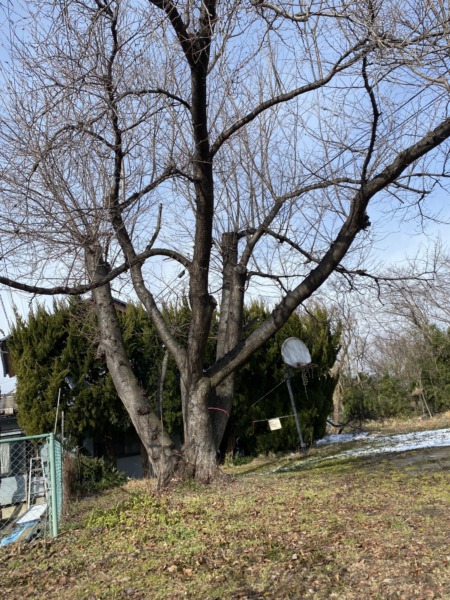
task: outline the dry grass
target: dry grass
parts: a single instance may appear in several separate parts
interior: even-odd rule
[[[403,433],[414,431],[420,431],[450,428],[450,411],[446,411],[432,416],[431,418],[427,415],[416,417],[400,419],[400,418],[387,419],[383,421],[377,421],[367,422],[364,424],[364,428],[371,432],[380,432],[388,434]]]
[[[128,598],[157,600],[186,598],[206,600],[247,599],[337,599],[341,600],[450,598],[450,552],[448,511],[450,500],[450,472],[437,461],[427,469],[409,469],[404,462],[379,457],[375,461],[353,460],[312,470],[273,475],[255,474],[237,475],[207,487],[185,483],[159,496],[151,482],[134,482],[73,505],[59,540],[0,550],[0,596],[11,600],[31,598],[100,599]],[[254,466],[267,469],[269,463],[259,460]],[[424,453],[421,461],[426,464],[429,457]],[[271,467],[278,461],[272,457]]]

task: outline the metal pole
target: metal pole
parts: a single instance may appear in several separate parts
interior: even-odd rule
[[[298,434],[299,438],[300,444],[301,449],[305,448],[305,444],[303,440],[300,424],[297,412],[293,393],[291,385],[290,376],[286,376],[286,381],[289,393],[293,411]]]
[[[54,433],[49,433],[49,447],[50,469],[51,500],[51,517],[52,535],[55,539],[58,534],[58,515],[57,498],[57,494],[56,467],[55,444]]]
[[[61,392],[61,388],[59,388],[58,391],[57,404],[55,417],[54,434],[56,434],[57,427],[57,423],[59,411],[60,401]]]

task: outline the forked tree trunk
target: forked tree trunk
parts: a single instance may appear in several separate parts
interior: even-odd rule
[[[134,374],[125,350],[120,326],[111,292],[110,285],[107,284],[93,290],[93,297],[96,310],[101,342],[101,348],[105,355],[108,369],[118,394],[148,454],[149,459],[160,486],[166,485],[173,475],[178,465],[179,459],[171,438],[163,428],[160,419],[152,410],[149,402]],[[86,252],[86,263],[88,272],[94,282],[96,278],[107,275],[108,267],[103,263],[101,253],[97,248]]]
[[[93,290],[93,296],[97,315],[101,341],[101,348],[105,354],[107,365],[117,392],[125,407],[147,453],[153,470],[158,480],[159,487],[165,486],[175,474],[182,478],[192,478],[204,482],[210,482],[217,473],[217,456],[209,407],[211,391],[209,379],[202,378],[196,382],[185,378],[182,382],[182,400],[185,429],[185,441],[181,454],[177,452],[172,440],[163,427],[160,419],[152,410],[149,402],[135,376],[125,351],[122,335],[109,284]],[[86,262],[89,272],[93,280],[106,274],[107,266],[101,262],[101,252],[87,252]]]

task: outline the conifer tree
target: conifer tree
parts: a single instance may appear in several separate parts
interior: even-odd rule
[[[305,373],[298,371],[290,372],[295,399],[304,438],[307,443],[312,443],[325,435],[327,418],[332,410],[332,397],[337,380],[329,373],[338,353],[341,331],[341,324],[332,325],[328,310],[316,304],[305,314],[293,313],[287,323],[267,344],[257,351],[251,361],[240,370],[236,385],[236,395],[233,407],[233,413],[226,436],[227,447],[223,447],[224,451],[230,451],[235,445],[237,437],[240,450],[251,454],[278,451],[294,450],[298,445],[298,438],[285,379],[287,372],[281,356],[281,346],[288,337],[296,337],[302,340],[310,351],[314,366]],[[253,322],[256,327],[258,321],[267,317],[269,310],[262,305],[254,303],[245,312],[247,322]],[[266,419],[283,416],[281,430],[269,432]]]
[[[73,442],[80,444],[87,432],[102,440],[113,459],[112,436],[130,427],[130,422],[118,398],[103,359],[96,350],[97,329],[95,316],[88,302],[73,299],[68,303],[54,303],[52,313],[41,305],[24,320],[18,316],[10,344],[18,375],[17,397],[20,422],[29,435],[53,430],[58,394],[61,399],[60,409],[65,411],[67,433]],[[298,372],[290,373],[305,439],[310,443],[324,435],[327,417],[331,411],[335,379],[328,374],[339,348],[340,326],[333,326],[325,308],[314,305],[306,315],[293,314],[284,328],[262,348],[257,351],[238,376],[232,417],[222,445],[222,454],[233,451],[238,437],[240,446],[248,454],[295,449],[299,441],[292,417],[283,420],[283,429],[275,434],[267,431],[267,418],[291,414],[290,400],[284,382],[286,374],[281,355],[281,347],[285,339],[292,336],[302,339],[310,349],[314,367],[309,373],[307,382]],[[154,409],[159,411],[166,430],[181,441],[184,435],[181,405],[180,379],[175,361],[169,356],[165,380],[161,383],[161,372],[165,351],[149,316],[142,307],[130,304],[120,317],[127,355]],[[164,308],[164,318],[175,334],[181,339],[189,328],[190,312],[186,298],[179,305]],[[263,304],[254,303],[243,312],[248,335],[269,312]],[[214,324],[209,337],[208,350],[209,360],[213,362],[216,350],[216,331]],[[277,385],[276,390],[261,402],[257,401]],[[158,408],[158,391],[163,393]],[[261,421],[262,425],[253,426],[254,420]],[[212,397],[211,410],[215,409]]]
[[[16,323],[9,343],[17,374],[16,400],[19,408],[18,417],[19,423],[28,435],[52,432],[55,425],[56,409],[59,396],[60,410],[65,412],[65,434],[72,444],[81,445],[87,433],[103,441],[108,457],[113,458],[114,452],[111,441],[114,432],[122,432],[130,427],[130,421],[118,397],[103,358],[97,354],[95,316],[89,304],[78,299],[72,299],[68,302],[54,302],[52,312],[41,305],[30,313],[26,321],[16,314]]]

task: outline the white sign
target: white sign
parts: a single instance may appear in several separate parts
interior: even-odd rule
[[[273,431],[278,430],[282,428],[281,422],[279,418],[272,418],[274,419],[269,419],[268,422],[270,431]]]

